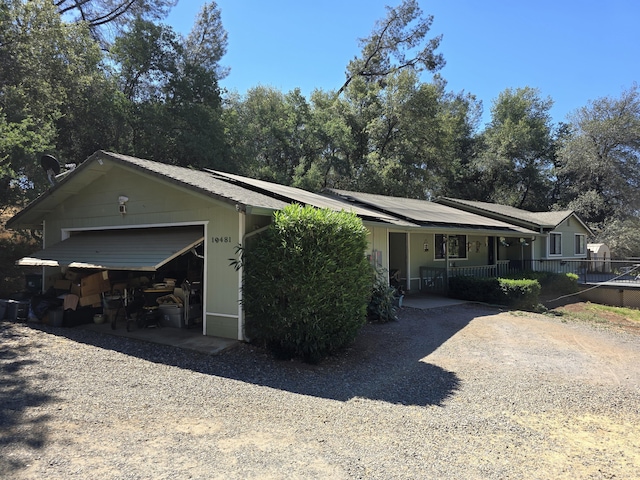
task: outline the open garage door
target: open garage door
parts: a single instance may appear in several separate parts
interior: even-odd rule
[[[17,263],[24,266],[64,267],[130,271],[156,271],[164,265],[203,242],[204,238],[202,226],[189,226],[187,227],[172,227],[91,231],[74,233],[67,239],[30,256],[21,258]]]

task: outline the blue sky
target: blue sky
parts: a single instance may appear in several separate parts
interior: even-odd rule
[[[473,93],[484,105],[484,121],[488,121],[492,102],[504,89],[528,86],[539,89],[541,97],[550,97],[555,102],[551,112],[554,123],[566,120],[567,114],[600,97],[617,97],[640,78],[640,3],[636,0],[541,0],[524,2],[516,0],[420,0],[422,11],[435,17],[429,37],[443,34],[440,50],[448,64],[439,73],[448,81],[448,91]],[[342,86],[346,64],[360,52],[358,39],[369,35],[376,21],[386,15],[385,5],[396,6],[401,1],[359,0],[217,0],[224,27],[228,33],[228,50],[221,63],[231,69],[228,77],[221,83],[222,87],[244,94],[247,89],[260,85],[272,86],[286,93],[298,86],[306,97],[316,88],[328,90]],[[183,34],[189,33],[203,0],[180,0],[165,22]]]

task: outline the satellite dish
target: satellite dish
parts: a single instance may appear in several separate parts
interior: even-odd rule
[[[57,159],[51,155],[45,154],[40,158],[40,163],[43,169],[46,173],[49,180],[52,186],[55,185],[55,176],[60,173],[60,165]]]

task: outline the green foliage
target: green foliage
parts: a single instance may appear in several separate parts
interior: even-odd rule
[[[317,149],[315,135],[313,131],[309,105],[298,89],[284,94],[271,87],[256,87],[248,91],[244,99],[233,97],[229,105],[234,111],[233,128],[228,128],[229,143],[234,146],[235,152],[242,160],[242,173],[254,177],[287,185],[291,184],[302,163],[310,161]]]
[[[74,0],[58,0],[51,2],[58,10],[59,15],[72,18],[74,22],[85,24],[91,31],[93,37],[100,41],[102,46],[107,48],[114,33],[121,33],[128,28],[131,23],[137,19],[142,19],[156,22],[166,17],[170,9],[176,4],[178,0],[84,0],[80,1]]]
[[[389,285],[388,276],[385,272],[376,271],[371,296],[367,308],[367,317],[371,322],[380,323],[385,323],[397,320],[397,310],[396,305],[398,301],[397,293],[396,289]]]
[[[540,285],[537,280],[523,279],[488,278],[465,276],[457,276],[449,279],[449,295],[453,297],[465,300],[476,301],[506,305],[516,308],[523,309],[533,309],[539,304]]]
[[[364,254],[367,243],[367,231],[358,217],[353,214],[293,205],[275,213],[272,225],[243,248],[244,279],[244,304],[246,315],[246,332],[251,340],[267,347],[282,357],[300,357],[309,362],[316,362],[351,343],[366,320],[366,305],[371,293],[371,270]]]
[[[207,3],[201,12],[196,29],[200,34],[190,36],[185,49],[182,37],[167,26],[137,20],[129,31],[116,40],[110,54],[117,67],[120,88],[129,104],[128,118],[129,134],[131,138],[131,154],[167,163],[188,166],[235,170],[225,159],[225,144],[220,93],[217,80],[221,73],[216,59],[200,62],[201,55],[213,48],[210,44],[219,34],[226,38],[226,34],[219,23],[219,13]],[[220,45],[216,54],[222,54],[224,46]]]
[[[0,189],[0,207],[20,205],[34,198],[49,185],[39,166],[38,159],[42,153],[55,151],[57,147],[66,147],[58,136],[63,126],[69,126],[68,120],[77,114],[76,107],[85,101],[90,102],[86,95],[94,81],[103,75],[100,65],[101,53],[84,24],[70,25],[63,22],[50,1],[36,0],[27,2],[4,2],[0,22],[0,131],[0,184],[8,189]],[[85,117],[82,122],[89,123]]]
[[[508,89],[501,93],[491,109],[492,119],[482,136],[483,150],[478,158],[477,168],[480,170],[485,191],[481,193],[485,200],[535,211],[545,211],[553,201],[545,196],[550,192],[551,176],[555,148],[549,112],[553,103],[551,99],[541,99],[538,90],[526,87],[514,90]]]
[[[520,309],[533,309],[537,307],[539,303],[539,298],[541,287],[537,280],[521,279],[509,279],[501,278],[499,281],[504,303],[512,307]]]
[[[569,134],[564,137],[560,150],[557,173],[559,184],[563,187],[559,192],[559,203],[577,211],[581,217],[597,230],[604,229],[618,221],[624,221],[630,218],[637,219],[637,213],[640,208],[640,194],[638,188],[640,180],[640,90],[636,83],[618,98],[603,97],[578,110],[572,115]],[[615,233],[601,237],[607,243],[617,241]]]
[[[369,83],[383,83],[389,74],[402,70],[410,69],[418,73],[426,70],[434,72],[443,67],[445,62],[443,56],[435,51],[440,45],[441,36],[425,40],[433,21],[433,16],[422,17],[422,13],[417,0],[403,0],[401,4],[394,8],[387,7],[387,16],[377,22],[370,36],[360,41],[362,49],[360,57],[353,59],[347,67],[347,78],[344,85],[340,88],[339,93],[345,90],[354,79],[362,79]]]
[[[463,300],[478,301],[489,303],[501,303],[501,299],[502,293],[499,280],[496,278],[486,278],[467,276],[454,276],[449,279],[449,296]]]
[[[521,279],[536,280],[539,284],[541,289],[539,294],[546,295],[563,295],[578,292],[578,275],[571,273],[560,273],[541,271],[525,271],[514,275],[508,278],[517,279]]]
[[[18,259],[33,253],[38,250],[38,244],[33,240],[17,234],[10,236],[6,235],[1,227],[0,228],[3,234],[0,238],[0,249],[3,253],[0,257],[0,298],[9,298],[13,295],[24,290],[25,285],[24,274],[24,267],[19,267],[15,263]]]

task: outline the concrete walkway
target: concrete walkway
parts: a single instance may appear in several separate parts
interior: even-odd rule
[[[402,306],[405,307],[420,309],[424,310],[434,308],[439,308],[463,304],[468,302],[463,300],[459,300],[446,297],[422,294],[417,294],[413,295],[404,295]]]
[[[202,335],[202,326],[186,329],[166,327],[146,328],[139,328],[132,326],[131,331],[127,332],[124,322],[118,322],[116,330],[112,329],[109,321],[101,324],[87,324],[77,327],[111,335],[125,337],[158,344],[169,345],[210,355],[215,355],[238,344],[237,340]],[[443,297],[417,294],[405,296],[403,300],[403,307],[419,309],[426,309],[446,307],[466,303],[462,301]]]
[[[112,335],[135,339],[148,342],[174,346],[179,348],[191,350],[210,355],[214,355],[234,346],[238,344],[237,340],[202,335],[202,326],[186,329],[166,327],[144,328],[139,328],[132,326],[131,331],[127,332],[124,322],[119,322],[116,329],[111,329],[110,323],[106,322],[102,324],[89,324],[78,326],[81,328]]]

